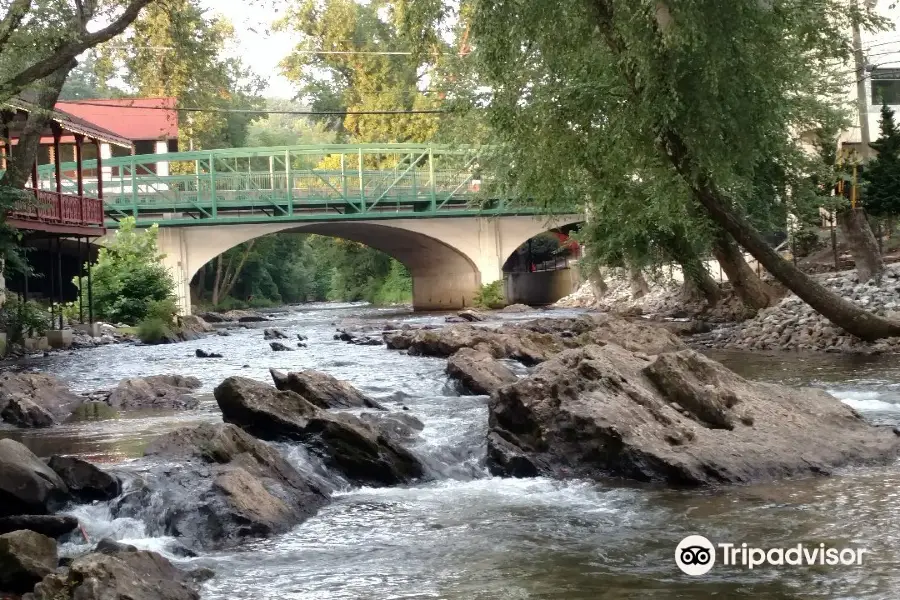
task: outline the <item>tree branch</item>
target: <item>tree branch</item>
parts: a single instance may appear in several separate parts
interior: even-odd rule
[[[0,83],[0,101],[7,99],[19,93],[27,86],[50,75],[65,66],[83,52],[109,40],[125,31],[128,26],[136,20],[143,8],[156,0],[132,0],[119,17],[106,27],[96,32],[83,35],[78,39],[55,48],[50,56],[39,61]]]
[[[14,0],[0,24],[0,52],[4,48],[11,36],[19,26],[24,18],[31,9],[32,0]]]

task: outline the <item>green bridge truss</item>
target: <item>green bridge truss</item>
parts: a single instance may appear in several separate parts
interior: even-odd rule
[[[413,144],[382,144],[374,145],[326,145],[230,149],[117,157],[101,160],[104,204],[109,227],[131,215],[142,225],[178,226],[283,221],[456,217],[534,214],[538,211],[485,196],[477,149]],[[84,195],[98,196],[97,160],[84,161]],[[64,193],[77,193],[76,163],[62,163]],[[56,190],[54,164],[38,168],[41,189]]]

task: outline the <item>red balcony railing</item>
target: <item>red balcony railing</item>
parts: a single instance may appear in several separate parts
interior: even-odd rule
[[[87,227],[104,227],[104,213],[102,200],[42,190],[27,190],[36,196],[17,204],[14,210],[9,213],[9,218],[27,221],[57,225],[69,225]]]

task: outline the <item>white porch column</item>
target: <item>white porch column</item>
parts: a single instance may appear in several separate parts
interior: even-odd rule
[[[156,162],[156,172],[158,176],[162,176],[164,177],[169,175],[169,162]],[[168,154],[168,142],[164,140],[162,141],[157,141],[155,145],[155,154]]]
[[[100,143],[100,157],[104,164],[107,160],[112,158],[112,149],[110,143]],[[110,182],[112,179],[112,167],[108,166],[102,166],[102,178],[104,182]]]

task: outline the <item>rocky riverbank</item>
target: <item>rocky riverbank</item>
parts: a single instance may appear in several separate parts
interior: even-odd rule
[[[900,351],[900,337],[890,338],[871,343],[855,338],[832,324],[793,294],[789,294],[775,306],[759,311],[754,318],[735,324],[728,324],[692,338],[692,345],[706,348],[793,351],[817,351],[862,354],[895,353]],[[817,277],[827,288],[881,316],[885,316],[900,320],[900,265],[891,265],[885,271],[880,285],[874,282],[859,283],[855,271],[821,275]]]

